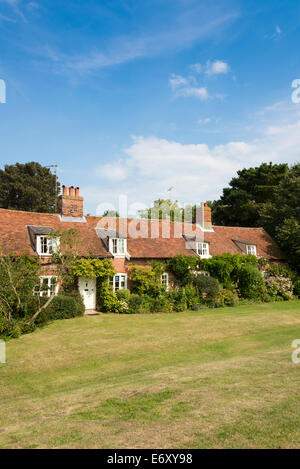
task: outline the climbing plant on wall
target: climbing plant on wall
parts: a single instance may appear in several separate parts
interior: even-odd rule
[[[110,259],[102,259],[80,258],[82,259],[77,259],[74,263],[72,267],[72,274],[78,277],[99,278],[103,278],[101,279],[112,277],[115,273],[113,265]]]

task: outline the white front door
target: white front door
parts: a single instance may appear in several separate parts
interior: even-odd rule
[[[94,278],[79,278],[79,291],[83,298],[84,303],[86,311],[87,310],[94,310],[96,307],[96,279]]]

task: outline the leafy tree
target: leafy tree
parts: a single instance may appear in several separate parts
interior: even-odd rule
[[[253,227],[262,226],[272,236],[282,249],[291,258],[291,262],[299,271],[300,261],[300,163],[289,168],[287,164],[263,164],[259,167],[246,169],[238,172],[238,177],[231,179],[230,188],[224,188],[222,197],[213,203],[213,220],[215,224],[234,226],[246,226]]]
[[[0,208],[28,211],[47,213],[52,213],[56,212],[57,196],[60,190],[60,185],[55,175],[51,173],[49,168],[44,167],[36,162],[31,162],[24,164],[17,163],[14,165],[5,165],[4,170],[0,170]]]
[[[171,221],[181,221],[183,216],[183,209],[179,206],[178,201],[173,202],[169,199],[163,200],[165,199],[158,199],[154,201],[154,202],[152,207],[144,210],[139,210],[139,215],[141,218],[152,219],[163,219],[167,216],[170,216]]]
[[[267,202],[273,202],[275,193],[278,186],[285,179],[289,172],[289,168],[287,164],[270,164],[262,163],[259,167],[244,169],[237,172],[238,176],[233,178],[229,184],[230,187],[223,189],[223,194],[219,200],[214,202],[212,207],[213,223],[217,225],[257,227],[261,225],[260,215],[262,206]]]
[[[192,205],[186,205],[184,208],[179,206],[178,201],[173,202],[169,199],[158,199],[153,202],[153,207],[138,211],[141,218],[152,219],[163,219],[167,217],[165,216],[170,216],[170,220],[173,221],[195,223],[196,221],[196,204]],[[209,201],[207,201],[208,206],[211,208],[213,203]]]
[[[107,210],[109,209],[105,210],[103,214],[102,213],[102,217],[106,217],[119,218],[120,216],[118,212],[113,210]]]

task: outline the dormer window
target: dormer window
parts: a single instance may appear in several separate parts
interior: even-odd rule
[[[50,256],[57,251],[59,244],[59,238],[51,237],[43,235],[36,237],[36,249],[38,254],[42,256]]]
[[[202,258],[208,258],[210,257],[209,252],[209,244],[204,242],[197,242],[196,247],[197,245],[197,254]]]
[[[246,245],[246,249],[247,255],[255,255],[256,257],[256,245]]]
[[[110,241],[110,251],[113,255],[118,256],[118,255],[123,256],[125,256],[126,252],[126,239],[122,238],[111,238]]]

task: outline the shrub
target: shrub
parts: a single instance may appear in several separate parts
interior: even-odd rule
[[[97,288],[97,309],[105,313],[117,313],[119,309],[119,301],[116,295],[108,284],[106,279],[104,280],[99,280]]]
[[[119,313],[120,314],[127,314],[131,311],[129,311],[129,306],[127,302],[123,300],[118,300],[118,304],[115,312]]]
[[[279,299],[280,297],[286,300],[292,299],[293,295],[293,285],[291,279],[287,277],[280,275],[277,276],[271,276],[267,277],[265,281],[267,289],[267,292],[272,298]]]
[[[199,266],[200,270],[205,270],[210,272],[211,276],[215,278],[222,284],[227,287],[234,283],[236,284],[238,280],[240,270],[245,266],[249,265],[253,266],[257,266],[258,260],[255,256],[251,255],[231,254],[225,253],[225,254],[213,256],[213,257],[209,259],[205,259],[201,260]]]
[[[72,318],[78,316],[78,309],[77,304],[75,299],[69,296],[58,295],[54,298],[50,304],[42,313],[45,319],[48,320],[67,319]]]
[[[130,269],[130,277],[133,282],[132,292],[141,295],[148,295],[155,296],[158,294],[161,287],[156,275],[152,268],[148,268],[140,266],[132,266]]]
[[[190,309],[195,305],[199,304],[200,301],[197,290],[196,289],[193,285],[187,285],[184,287],[185,299],[188,309]]]
[[[216,300],[220,289],[218,281],[214,278],[209,276],[199,275],[194,278],[194,285],[199,295],[206,301],[211,301]]]
[[[174,307],[172,303],[169,298],[168,299],[165,295],[161,295],[153,299],[151,306],[151,312],[172,312]]]
[[[209,308],[205,305],[203,304],[196,304],[194,305],[193,305],[191,309],[193,310],[191,311],[200,311],[204,309],[205,309]]]
[[[140,309],[143,302],[143,297],[139,295],[133,294],[132,294],[129,299],[129,304],[128,302],[129,308],[129,312],[134,314],[139,313],[140,313]]]
[[[296,294],[299,298],[300,296],[300,278],[298,281],[297,279],[294,285],[294,291],[293,289],[295,296]]]
[[[238,282],[239,292],[241,297],[248,299],[262,299],[266,292],[265,284],[264,279],[261,273],[257,268],[252,265],[246,265],[240,269],[239,273]]]
[[[71,291],[65,291],[63,292],[63,296],[65,296],[73,298],[75,300],[77,308],[77,316],[83,315],[85,311],[85,307],[83,299],[81,295],[78,290],[73,290]]]
[[[118,290],[116,293],[118,300],[123,300],[127,302],[129,302],[130,296],[131,295],[130,290],[126,289],[121,289],[123,290]]]
[[[169,298],[173,304],[173,310],[177,312],[186,311],[188,308],[186,293],[184,288],[180,288],[182,289],[176,289],[169,293]]]
[[[217,301],[218,306],[222,307],[224,306],[228,306],[233,307],[238,305],[239,301],[239,299],[237,293],[227,289],[224,288],[220,290]]]
[[[168,261],[168,269],[172,271],[176,278],[177,282],[180,286],[184,286],[192,282],[193,275],[192,272],[196,269],[196,265],[199,259],[192,257],[181,255],[177,255]]]

